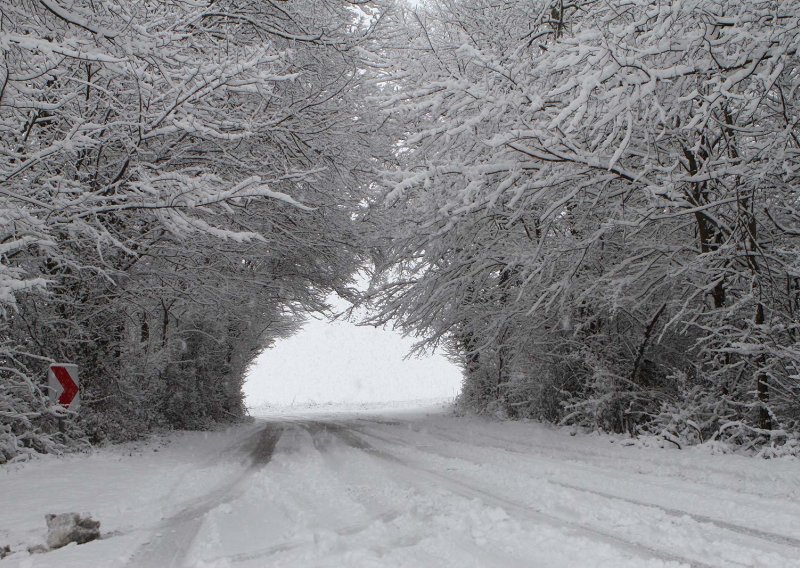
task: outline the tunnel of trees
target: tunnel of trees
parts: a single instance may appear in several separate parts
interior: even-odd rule
[[[474,411],[617,432],[657,434],[679,445],[717,440],[770,453],[800,448],[800,3],[775,0],[575,0],[432,0],[415,7],[388,0],[230,0],[190,1],[0,0],[0,463],[106,440],[126,440],[165,427],[199,429],[244,416],[242,382],[249,363],[269,344],[296,331],[305,311],[323,311],[331,291],[369,308],[368,324],[391,324],[419,339],[419,349],[443,348],[464,367],[462,406]],[[45,371],[54,360],[80,364],[83,406],[78,416],[48,402]],[[355,290],[353,274],[367,269],[373,278],[367,291]]]

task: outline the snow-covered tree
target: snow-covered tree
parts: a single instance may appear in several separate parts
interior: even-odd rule
[[[695,437],[746,436],[779,443],[786,430],[797,428],[800,406],[797,329],[798,48],[800,12],[795,4],[775,1],[701,0],[655,4],[645,1],[579,3],[465,0],[436,2],[419,16],[414,49],[403,52],[385,106],[410,132],[401,145],[402,170],[387,175],[386,208],[399,220],[386,267],[391,282],[382,288],[382,319],[399,318],[405,327],[435,341],[446,337],[463,356],[468,373],[465,394],[514,412],[587,422],[603,428],[635,431],[642,425]]]
[[[46,364],[55,359],[79,363],[84,390],[84,426],[97,436],[125,437],[150,425],[198,426],[210,420],[242,415],[241,382],[245,368],[261,346],[292,329],[298,308],[321,309],[328,289],[346,292],[360,253],[353,222],[381,149],[369,104],[367,62],[380,9],[372,4],[334,0],[291,2],[77,2],[4,0],[0,20],[0,44],[3,54],[0,84],[0,304],[2,315],[0,458],[5,459],[31,443],[32,430],[47,430],[50,410],[40,392]]]

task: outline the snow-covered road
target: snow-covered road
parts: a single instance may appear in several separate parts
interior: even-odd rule
[[[130,456],[111,453],[34,463],[0,476],[0,509],[11,512],[0,520],[0,547],[9,539],[13,549],[37,535],[35,524],[47,507],[92,512],[112,533],[100,541],[33,556],[21,551],[1,561],[0,566],[250,567],[283,566],[533,567],[766,566],[783,568],[800,565],[800,463],[791,460],[767,461],[727,455],[710,455],[705,451],[631,447],[612,437],[579,435],[534,424],[492,422],[474,418],[458,418],[441,413],[274,415],[247,426],[207,436],[187,434],[155,453],[145,448]],[[83,470],[86,482],[100,484],[101,491],[76,488],[74,497],[57,496],[55,504],[33,496],[29,483],[47,483],[42,467],[47,464],[77,484]],[[114,479],[127,471],[127,480]]]

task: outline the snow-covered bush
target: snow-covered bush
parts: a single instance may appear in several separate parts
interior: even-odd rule
[[[73,440],[69,434],[58,431],[58,420],[65,417],[65,413],[57,407],[51,405],[46,393],[42,391],[34,374],[19,361],[25,356],[7,342],[0,345],[0,370],[2,378],[0,382],[0,465],[10,461],[26,459],[33,453],[56,452],[62,452]]]

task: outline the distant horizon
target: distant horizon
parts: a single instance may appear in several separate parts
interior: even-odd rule
[[[461,369],[440,354],[404,359],[416,342],[393,331],[364,326],[342,321],[330,322],[310,318],[294,336],[280,341],[260,355],[247,375],[244,387],[246,406],[252,407],[270,404],[282,406],[292,404],[363,403],[395,402],[456,397],[463,381]]]

